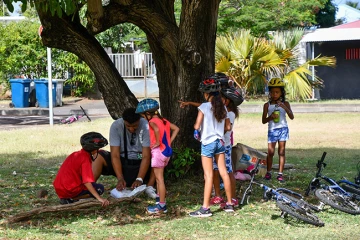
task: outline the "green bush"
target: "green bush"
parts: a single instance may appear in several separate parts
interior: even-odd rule
[[[171,165],[167,168],[166,172],[166,176],[171,177],[175,177],[177,178],[186,176],[189,171],[191,170],[192,166],[195,162],[200,156],[198,152],[193,149],[185,147],[186,148],[174,149],[173,148],[174,154],[174,156],[171,161],[169,165]]]

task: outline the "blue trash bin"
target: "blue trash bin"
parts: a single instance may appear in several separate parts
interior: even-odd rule
[[[30,82],[32,82],[28,79],[10,79],[11,88],[12,96],[12,102],[9,106],[17,108],[22,108],[29,107]]]
[[[34,80],[35,83],[36,97],[37,104],[35,105],[39,107],[42,108],[49,108],[49,103],[48,84],[48,80],[44,79]],[[52,93],[53,103],[53,107],[55,107],[56,103],[56,81],[52,81]]]

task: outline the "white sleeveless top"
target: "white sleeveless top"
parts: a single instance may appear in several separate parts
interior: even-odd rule
[[[271,130],[281,128],[288,127],[288,125],[286,119],[286,111],[282,108],[279,106],[278,105],[278,109],[280,112],[280,119],[278,123],[276,123],[272,120],[268,122],[268,130]],[[274,112],[276,104],[270,104],[270,102],[269,101],[268,110],[268,117]]]

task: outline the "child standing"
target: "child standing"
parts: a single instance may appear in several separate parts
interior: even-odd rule
[[[227,111],[221,98],[220,93],[220,82],[213,78],[207,78],[199,84],[199,91],[202,92],[204,98],[207,102],[202,104],[197,108],[199,109],[197,118],[194,127],[194,137],[201,142],[201,157],[204,174],[205,183],[204,190],[204,198],[202,207],[198,210],[190,213],[189,215],[193,217],[208,217],[212,215],[210,208],[210,200],[213,182],[213,157],[219,168],[219,171],[224,183],[227,199],[227,203],[224,208],[225,211],[230,212],[234,212],[234,207],[231,201],[231,191],[230,178],[226,171],[224,151],[225,153],[224,140],[224,133],[231,129],[230,122],[227,116]]]
[[[86,198],[93,197],[100,201],[103,207],[109,205],[109,200],[99,197],[104,191],[104,186],[95,182],[92,170],[92,162],[96,157],[99,149],[107,145],[108,143],[107,139],[103,137],[100,133],[94,132],[90,132],[81,136],[80,142],[82,146],[81,150],[73,153],[67,157],[61,166],[53,183],[53,185],[62,205],[72,203],[82,198]]]
[[[289,131],[286,119],[286,113],[290,119],[293,120],[294,116],[290,106],[289,102],[285,101],[285,91],[284,89],[285,85],[283,81],[279,78],[272,78],[268,83],[269,92],[269,96],[270,100],[264,104],[263,110],[262,121],[263,124],[268,123],[268,143],[267,166],[267,172],[265,176],[266,181],[271,179],[271,173],[273,158],[275,150],[276,144],[278,141],[279,168],[277,179],[280,183],[284,183],[285,181],[283,177],[283,171],[285,163],[285,148],[286,142],[289,138]]]
[[[237,107],[244,101],[240,93],[233,87],[221,88],[221,95],[228,112],[228,116],[231,126],[231,130],[226,132],[224,135],[225,155],[225,161],[227,173],[229,174],[231,189],[231,200],[235,208],[239,206],[238,200],[236,197],[236,180],[233,173],[232,160],[231,158],[232,144],[231,138],[233,131],[232,131],[235,119],[239,117],[239,111]],[[222,203],[219,207],[224,208],[226,204],[221,197],[220,186],[220,179],[219,170],[216,162],[213,162],[213,167],[214,173],[213,180],[215,195],[210,201],[210,204],[217,204]]]
[[[167,211],[166,203],[165,199],[166,191],[164,180],[164,169],[167,165],[172,154],[171,144],[177,135],[179,131],[179,129],[176,125],[171,123],[160,115],[159,111],[158,113],[159,106],[158,102],[152,99],[145,99],[140,101],[136,109],[136,112],[146,119],[149,123],[150,144],[152,157],[151,160],[151,166],[153,170],[156,180],[157,188],[156,205],[150,206],[147,207],[147,211],[152,214],[161,213],[166,213]]]

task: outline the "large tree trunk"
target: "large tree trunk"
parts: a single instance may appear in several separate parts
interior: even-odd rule
[[[181,131],[175,142],[175,147],[193,147],[198,145],[193,138],[193,125],[196,118],[197,110],[194,106],[180,109],[178,100],[202,102],[202,96],[197,90],[200,82],[205,76],[211,74],[214,70],[214,59],[217,17],[220,0],[183,0],[180,23],[178,27],[174,15],[174,1],[162,0],[153,1],[143,0],[119,0],[110,1],[108,5],[103,7],[103,11],[97,15],[95,11],[99,6],[94,7],[88,14],[87,32],[78,20],[72,20],[64,16],[60,18],[53,17],[48,13],[38,13],[44,27],[43,42],[47,46],[63,49],[74,53],[86,62],[95,74],[99,89],[103,96],[107,107],[112,117],[117,118],[122,111],[127,107],[136,105],[137,101],[107,55],[92,34],[96,34],[120,23],[129,22],[138,26],[145,32],[153,54],[157,70],[157,75],[160,97],[161,114],[180,127]]]

